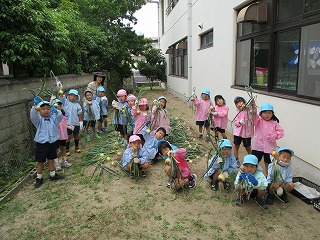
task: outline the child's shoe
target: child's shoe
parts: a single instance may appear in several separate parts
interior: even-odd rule
[[[69,150],[66,150],[66,156],[70,156],[71,154]]]
[[[230,183],[226,181],[227,182],[223,182],[224,189],[229,190],[231,188],[231,184]]]
[[[76,153],[81,153],[81,151],[79,147],[76,147],[75,150]]]
[[[90,137],[91,136],[87,135],[85,137],[86,142],[90,142]]]
[[[192,174],[190,177],[188,185],[189,190],[190,189],[194,189],[196,187],[196,183],[197,175],[196,174]]]
[[[235,202],[236,205],[239,206],[244,204],[244,197],[240,198],[241,197],[238,197]]]
[[[64,179],[64,176],[60,175],[58,175],[57,172],[54,176],[50,176],[50,180],[54,181]]]
[[[203,136],[203,134],[201,133],[199,133],[198,137],[200,140]]]
[[[210,142],[210,138],[209,135],[207,135],[205,140],[206,142]]]
[[[274,194],[272,194],[268,193],[267,195],[266,202],[268,205],[272,205],[274,202],[274,196],[275,198]]]
[[[89,135],[91,134],[91,130],[89,129],[87,132],[88,136]]]
[[[102,134],[103,133],[100,129],[99,131],[98,129],[97,134]]]
[[[256,197],[255,199],[256,201],[260,207],[260,208],[264,209],[268,209],[268,206],[263,198]]]
[[[61,167],[63,167],[68,168],[72,166],[72,164],[65,160],[65,161],[61,163]]]
[[[146,170],[141,170],[141,175],[144,179],[147,175]]]
[[[103,133],[107,131],[106,130],[105,128],[101,128],[101,132]]]
[[[97,139],[101,139],[101,137],[97,134],[95,134],[94,138]]]
[[[211,184],[211,188],[214,192],[215,191],[217,190],[217,181],[216,181],[212,179]]]
[[[35,181],[34,187],[37,188],[41,187],[44,181],[43,178],[36,178],[36,183]]]
[[[167,186],[167,188],[171,188],[171,186],[173,181],[174,180],[170,178],[168,181]]]
[[[282,195],[281,194],[280,198],[284,203],[289,203],[289,200],[286,192],[284,191]]]
[[[60,171],[61,170],[61,166],[59,162],[59,159],[57,158],[55,159],[54,160],[54,166],[56,171]]]
[[[238,158],[236,158],[237,168],[240,168],[241,164]]]

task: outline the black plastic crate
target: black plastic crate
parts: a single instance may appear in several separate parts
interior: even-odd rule
[[[306,186],[316,189],[319,193],[320,191],[320,186],[302,177],[293,177],[293,182],[299,182]],[[312,198],[312,199],[305,197],[305,196],[294,189],[291,193],[292,194],[297,197],[301,200],[308,204],[312,204],[316,201],[314,200],[320,199],[320,198]]]

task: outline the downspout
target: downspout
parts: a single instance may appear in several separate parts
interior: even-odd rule
[[[188,96],[191,96],[193,91],[192,86],[192,0],[188,0],[187,17],[187,35],[188,53]]]

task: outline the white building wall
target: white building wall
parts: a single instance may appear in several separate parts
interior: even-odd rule
[[[185,96],[190,96],[193,87],[197,88],[195,93],[199,96],[204,88],[210,89],[212,98],[217,94],[223,95],[230,109],[229,114],[229,120],[231,121],[235,115],[236,111],[233,101],[234,97],[239,95],[248,99],[246,92],[232,87],[235,77],[236,19],[235,7],[245,1],[237,0],[220,1],[216,0],[180,0],[170,14],[165,19],[165,25],[164,34],[161,38],[160,43],[161,49],[165,52],[168,47],[183,38],[188,36],[188,22],[187,20],[188,2],[191,1],[192,11],[191,31],[192,39],[192,45],[188,52],[191,56],[192,60],[192,75],[188,79],[168,76],[168,89],[182,98]],[[285,131],[285,137],[277,142],[279,146],[287,146],[294,150],[295,156],[293,159],[293,170],[296,176],[302,176],[314,182],[320,184],[320,163],[318,155],[318,150],[320,146],[320,126],[319,122],[320,116],[320,107],[314,105],[286,99],[266,94],[257,94],[257,105],[268,102],[274,105],[275,109],[275,113]],[[199,50],[200,42],[199,34],[211,28],[213,28],[214,36],[213,43],[213,47],[205,49]],[[202,22],[204,27],[201,30],[197,25]],[[231,122],[228,127],[228,131],[232,133]],[[188,87],[189,83],[192,88]]]

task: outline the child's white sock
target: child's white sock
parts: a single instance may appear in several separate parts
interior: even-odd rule
[[[55,176],[55,171],[50,171],[50,175],[51,177]]]
[[[37,178],[42,179],[42,174],[37,173]]]

